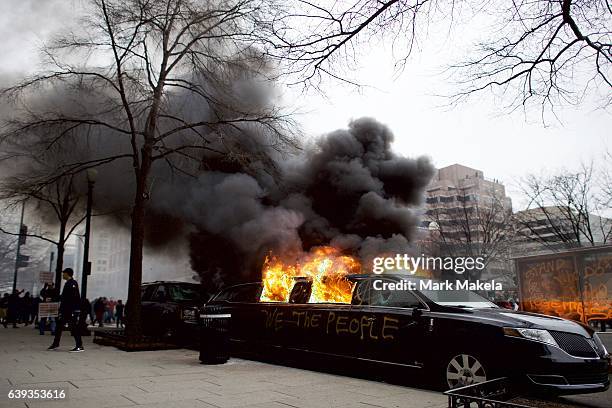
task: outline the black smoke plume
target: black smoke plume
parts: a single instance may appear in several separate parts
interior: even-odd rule
[[[291,260],[319,245],[332,245],[361,258],[367,271],[372,257],[380,254],[409,251],[418,218],[414,210],[421,204],[423,193],[435,171],[428,158],[411,159],[394,154],[391,149],[393,135],[386,126],[370,118],[361,118],[350,123],[347,129],[337,130],[319,138],[296,153],[284,156],[272,146],[261,128],[248,125],[226,129],[217,137],[211,133],[210,149],[200,155],[198,160],[159,162],[152,170],[147,218],[146,241],[150,249],[170,252],[179,243],[188,242],[192,269],[211,290],[228,284],[259,279],[264,258],[271,252]],[[98,213],[112,214],[119,228],[129,228],[129,209],[133,201],[134,187],[130,160],[124,158],[98,168],[95,205]],[[129,151],[126,139],[116,134],[92,131],[85,136],[75,135],[64,142],[69,148],[60,155],[50,155],[47,164],[56,167],[69,159],[85,161]],[[261,82],[247,79],[243,81],[231,81],[232,97],[224,105],[243,104],[246,111],[275,105],[274,92],[261,87]],[[42,106],[61,106],[74,112],[96,106],[100,95],[77,95],[53,89],[39,94],[30,103]],[[198,109],[194,103],[177,95],[169,105],[195,117],[206,115],[207,108]],[[33,172],[38,164],[21,161],[19,173]],[[190,143],[188,134],[180,134],[173,143]],[[82,180],[76,187],[84,190],[86,184]]]
[[[298,157],[284,164],[278,163],[280,176],[273,180],[265,173],[249,172],[239,166],[221,171],[210,168],[196,179],[160,186],[152,203],[155,213],[164,214],[193,227],[189,235],[192,266],[205,284],[217,286],[238,282],[259,279],[264,258],[270,251],[291,260],[315,246],[331,244],[362,258],[366,267],[372,257],[383,253],[408,251],[418,220],[415,210],[421,203],[423,192],[434,173],[434,168],[427,158],[410,159],[396,155],[391,150],[392,134],[386,126],[370,118],[361,118],[350,123],[348,129],[336,131],[321,137]]]

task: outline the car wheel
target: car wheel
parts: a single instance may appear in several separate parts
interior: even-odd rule
[[[446,367],[445,375],[447,386],[451,389],[483,382],[487,380],[487,372],[484,363],[472,354],[461,353],[456,355],[451,358]]]
[[[176,336],[176,330],[173,328],[166,328],[163,333],[163,337],[166,339],[174,339]]]

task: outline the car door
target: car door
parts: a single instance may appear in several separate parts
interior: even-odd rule
[[[168,287],[164,284],[159,284],[152,296],[151,309],[151,318],[157,328],[155,331],[162,333],[168,333],[175,329],[176,321],[175,322],[176,307],[171,301]]]
[[[229,306],[228,310],[232,316],[231,319],[231,328],[232,338],[239,341],[247,342],[256,342],[260,340],[259,337],[263,323],[263,317],[258,309],[258,304],[262,289],[261,284],[246,284],[235,287],[228,295],[226,301]]]
[[[282,340],[287,347],[314,352],[337,355],[352,355],[355,344],[355,332],[350,330],[349,326],[351,309],[351,305],[347,303],[310,303],[311,287],[311,282],[299,281],[294,285],[289,301],[290,303],[283,306],[285,310],[283,317],[284,334]]]
[[[371,279],[367,287],[360,290],[361,304],[353,304],[352,309],[353,318],[365,323],[366,327],[362,327],[360,339],[361,343],[357,353],[367,359],[417,367],[421,366],[419,354],[422,350],[426,327],[426,323],[421,310],[427,307],[410,290],[391,290],[384,283],[397,284],[397,280],[389,278]]]
[[[152,299],[154,293],[158,285],[152,284],[154,285],[147,285],[142,287],[141,300],[141,316],[143,324],[143,330],[147,333],[153,332],[156,324],[153,313],[154,303]]]

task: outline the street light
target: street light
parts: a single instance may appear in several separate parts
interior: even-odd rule
[[[88,189],[87,196],[86,219],[85,233],[82,275],[81,296],[82,302],[86,299],[88,275],[91,273],[91,265],[89,261],[89,252],[91,215],[93,199],[93,189],[97,173],[96,169],[87,169],[87,181]]]

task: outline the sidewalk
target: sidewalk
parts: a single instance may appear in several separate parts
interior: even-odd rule
[[[364,380],[238,359],[233,359],[226,365],[208,366],[199,364],[197,352],[185,349],[129,353],[92,344],[92,337],[84,338],[85,353],[67,353],[74,345],[69,333],[64,333],[60,351],[45,351],[52,339],[50,335],[41,336],[30,327],[9,330],[0,327],[0,408],[41,408],[45,407],[66,408],[138,407],[143,408],[214,408],[247,407],[251,408],[398,407],[447,407],[447,399],[439,393]],[[68,399],[60,401],[8,401],[7,394],[10,389],[57,389],[61,387],[67,390]]]

